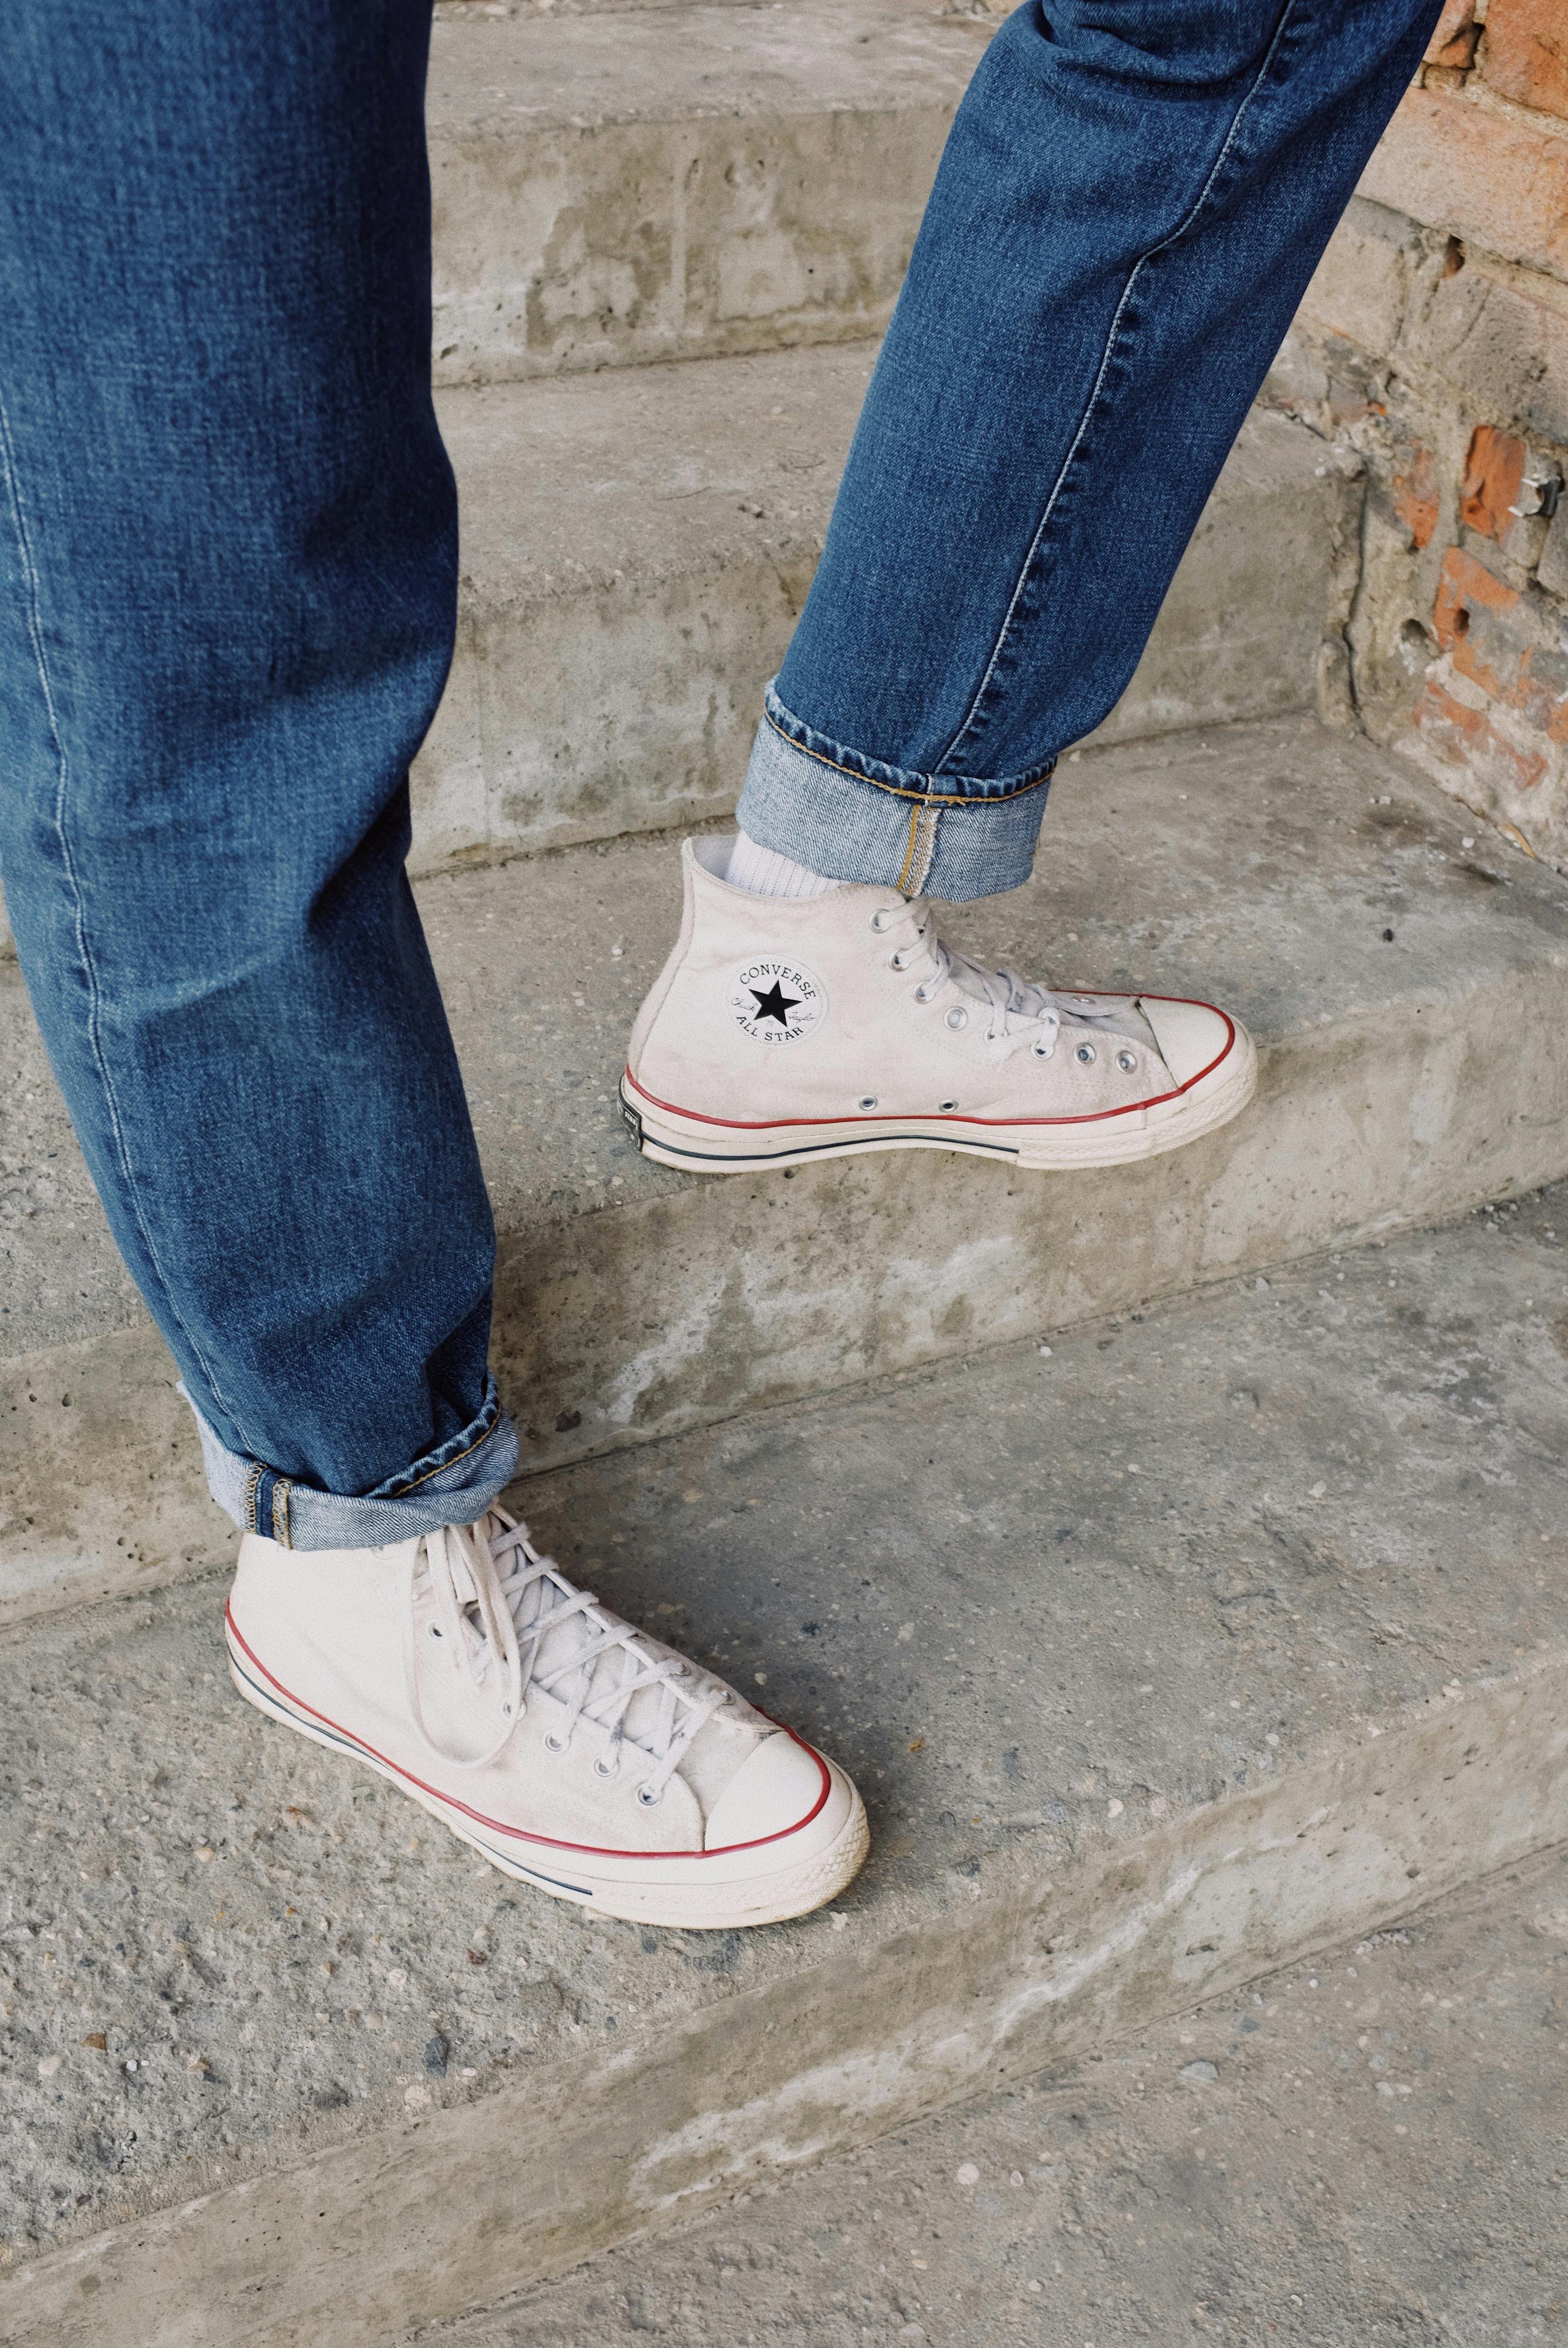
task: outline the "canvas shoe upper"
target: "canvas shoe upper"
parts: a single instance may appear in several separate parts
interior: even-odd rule
[[[696,1928],[764,1921],[804,1912],[835,1896],[859,1869],[868,1839],[861,1798],[845,1774],[718,1679],[617,1616],[532,1549],[524,1529],[496,1509],[474,1528],[453,1527],[381,1549],[297,1552],[254,1535],[244,1537],[225,1622],[232,1673],[241,1693],[272,1716],[379,1770],[509,1874],[608,1914]]]
[[[669,1162],[723,1171],[869,1148],[951,1146],[1038,1167],[1112,1163],[1173,1147],[1225,1121],[1245,1105],[1255,1082],[1255,1051],[1240,1023],[1211,1004],[1167,997],[1062,992],[981,964],[941,942],[930,905],[886,889],[845,884],[813,899],[772,898],[733,887],[722,877],[729,844],[723,839],[686,842],[682,934],[634,1026],[621,1095],[630,1127],[643,1149]]]

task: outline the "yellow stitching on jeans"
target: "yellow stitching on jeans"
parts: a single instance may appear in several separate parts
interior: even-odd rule
[[[496,1430],[499,1416],[499,1411],[487,1430],[463,1451],[451,1459],[441,1462],[394,1493],[384,1495],[385,1498],[395,1498],[415,1488],[449,1467],[466,1458],[483,1446]]]
[[[923,805],[981,808],[1005,804],[1046,784],[1054,771],[1054,764],[1039,777],[1016,788],[982,797],[967,794],[930,794],[887,784],[848,767],[792,739],[764,710],[764,720],[785,745],[819,763],[892,796],[918,800]]]
[[[920,894],[924,891],[935,858],[940,814],[939,808],[928,806],[918,811],[917,819],[920,856],[918,866],[913,876],[914,893]]]
[[[279,1478],[274,1484],[272,1507],[274,1540],[286,1550],[292,1550],[292,1536],[289,1502],[292,1487],[288,1479]]]
[[[245,1529],[255,1534],[260,1530],[256,1516],[256,1505],[259,1484],[262,1470],[260,1464],[253,1464],[246,1478],[244,1499],[245,1518]]]
[[[938,825],[940,819],[939,809],[921,805],[912,811],[910,835],[905,860],[897,886],[901,894],[912,897],[921,894],[934,861]]]
[[[917,893],[910,879],[916,858],[921,813],[921,808],[917,806],[911,810],[909,835],[906,856],[896,886],[901,895],[911,896]]]

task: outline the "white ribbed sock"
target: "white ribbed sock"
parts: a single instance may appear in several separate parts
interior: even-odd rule
[[[757,845],[743,830],[738,833],[724,876],[730,884],[764,896],[801,899],[815,898],[842,885],[836,880],[817,874],[777,852]]]

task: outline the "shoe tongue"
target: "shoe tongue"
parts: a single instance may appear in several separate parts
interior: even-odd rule
[[[1139,1008],[1137,997],[1053,993],[1050,999],[1068,1025],[1087,1026],[1091,1031],[1115,1034],[1137,1042],[1158,1056],[1158,1045],[1153,1029]]]
[[[981,971],[967,960],[960,960],[955,953],[948,974],[950,983],[959,992],[973,1001],[989,1004]],[[994,973],[992,983],[1000,985],[1000,973]]]
[[[1043,982],[1023,983],[1012,991],[1007,1015],[1009,1021],[1029,1024],[1046,1007],[1056,1009],[1065,1025],[1081,1025],[1100,1034],[1112,1033],[1137,1042],[1158,1056],[1157,1042],[1134,997],[1055,991]],[[950,948],[949,983],[971,1000],[989,1005],[987,981],[998,993],[1009,990],[1008,973],[989,970]]]

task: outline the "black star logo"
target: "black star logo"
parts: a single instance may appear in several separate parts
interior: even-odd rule
[[[748,989],[754,996],[757,1007],[755,1016],[758,1021],[766,1018],[775,1019],[782,1027],[787,1027],[787,1012],[797,1006],[802,998],[789,998],[784,994],[778,983],[774,982],[765,993],[753,987]]]

